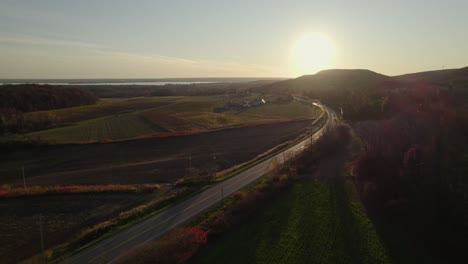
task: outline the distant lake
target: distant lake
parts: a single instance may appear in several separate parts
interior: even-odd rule
[[[171,84],[176,85],[200,84],[207,83],[215,83],[213,82],[182,82],[178,81],[176,82],[158,82],[160,81],[152,82],[147,82],[143,81],[139,82],[135,82],[0,82],[0,85],[13,84],[13,85],[24,84],[28,84],[51,85],[78,85],[82,86],[91,85],[161,85],[159,86]]]
[[[198,84],[211,83],[221,83],[225,82],[232,83],[246,82],[264,80],[281,80],[285,78],[264,78],[258,77],[248,78],[239,77],[237,78],[171,78],[149,79],[0,79],[0,85],[13,84],[38,84],[45,85],[43,84],[56,85],[76,85],[74,86],[83,85],[143,85],[155,85],[159,86],[171,84],[176,85]]]

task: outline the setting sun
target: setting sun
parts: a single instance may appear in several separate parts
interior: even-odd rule
[[[307,33],[297,40],[293,48],[293,56],[294,60],[295,74],[301,75],[306,74],[312,74],[324,69],[329,66],[333,55],[333,44],[331,40],[325,35],[317,32]]]
[[[468,37],[468,0],[371,1],[367,0],[212,1],[96,0],[65,1],[49,0],[0,0],[0,199],[0,263],[183,263],[368,263],[458,263],[466,259],[468,143]]]

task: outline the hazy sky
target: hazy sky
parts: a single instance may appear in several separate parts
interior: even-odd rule
[[[320,1],[266,1],[216,0],[210,1],[196,0],[190,1],[124,0],[0,0],[0,78],[130,78],[262,76],[293,77],[306,73],[295,70],[297,62],[292,55],[296,41],[309,32],[322,32],[333,42],[333,56],[325,68],[365,68],[389,75],[436,69],[468,66],[468,0],[404,0],[382,1],[378,0]]]

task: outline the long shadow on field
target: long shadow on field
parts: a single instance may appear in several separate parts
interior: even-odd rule
[[[271,249],[277,247],[277,243],[270,242],[278,242],[281,237],[287,231],[292,207],[287,203],[290,193],[284,193],[287,195],[280,195],[270,200],[262,202],[256,206],[258,209],[251,219],[243,219],[241,225],[232,227],[232,229],[225,233],[213,238],[208,245],[201,250],[190,263],[222,263],[226,264],[233,263],[269,263],[268,259],[263,259],[271,256]],[[276,213],[281,210],[281,214]]]
[[[266,263],[270,262],[271,258],[271,252],[272,248],[280,249],[282,246],[282,239],[288,231],[291,225],[293,212],[294,207],[288,204],[289,198],[292,194],[290,192],[266,202],[270,204],[276,204],[276,208],[272,208],[272,206],[267,204],[258,206],[261,210],[264,205],[271,207],[268,209],[259,211],[265,213],[263,219],[268,219],[268,222],[260,222],[256,225],[260,227],[260,230],[251,230],[253,234],[257,234],[256,240],[257,240],[255,245],[253,245],[252,251],[255,253],[250,255],[256,257],[248,260],[249,263],[253,263],[257,262]],[[283,214],[277,214],[279,209]],[[257,218],[259,220],[262,218]],[[283,199],[285,200],[278,200]]]
[[[328,213],[324,219],[329,221],[328,226],[323,223],[319,225],[328,232],[326,237],[321,239],[326,244],[320,249],[325,251],[332,250],[335,252],[316,252],[323,256],[315,259],[318,261],[310,261],[313,263],[388,263],[389,261],[385,248],[377,234],[374,226],[369,220],[363,208],[355,195],[352,183],[348,180],[343,178],[338,179],[322,180],[317,181],[317,184],[323,186],[322,188],[327,190],[327,201],[324,205]],[[316,241],[320,241],[320,239],[313,239]]]
[[[341,179],[330,180],[329,184],[330,188],[330,207],[335,210],[331,210],[332,215],[331,220],[336,228],[341,228],[340,232],[335,229],[335,234],[342,234],[343,244],[342,252],[343,254],[351,257],[351,263],[365,263],[363,257],[363,248],[360,246],[364,239],[359,231],[360,229],[358,224],[352,211],[351,212],[350,202],[353,198],[349,196],[345,181],[342,177]],[[335,240],[339,238],[332,238]]]
[[[341,252],[328,255],[337,259],[327,260],[333,263],[343,262],[342,257],[346,258],[345,262],[350,263],[366,263],[363,254],[365,255],[363,243],[365,238],[360,231],[360,227],[355,215],[352,210],[351,203],[356,199],[351,194],[347,187],[347,183],[344,174],[344,165],[348,159],[350,154],[350,149],[352,145],[339,150],[330,156],[321,159],[314,177],[321,184],[325,184],[329,191],[329,201],[330,219],[333,232],[330,236],[328,243],[333,244],[335,248],[340,248]]]
[[[376,227],[377,232],[388,250],[391,257],[394,263],[463,263],[466,259],[466,229],[464,229],[463,215],[452,215],[448,213],[439,216],[436,212],[421,212],[422,208],[413,208],[413,210],[404,210],[378,213],[374,212],[371,215],[371,220]],[[424,201],[429,205],[430,201]]]
[[[366,213],[355,192],[354,185],[350,179],[345,177],[344,167],[354,150],[359,148],[353,140],[348,146],[339,150],[330,156],[324,157],[320,162],[314,177],[318,183],[324,185],[328,190],[328,204],[327,206],[330,211],[329,219],[331,227],[330,237],[328,238],[329,248],[334,248],[337,252],[332,254],[328,253],[326,261],[330,263],[385,263],[389,261],[385,248],[375,230],[374,225],[370,222]]]

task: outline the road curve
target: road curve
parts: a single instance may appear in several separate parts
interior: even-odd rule
[[[271,165],[273,160],[280,164],[285,162],[300,153],[307,146],[313,143],[323,134],[325,130],[336,125],[336,114],[327,107],[316,102],[313,103],[319,107],[328,115],[327,123],[319,130],[311,136],[278,154],[257,164],[250,168],[232,177],[209,188],[208,189],[166,209],[158,214],[148,218],[78,253],[63,261],[62,263],[113,263],[117,257],[130,250],[145,243],[158,238],[175,227],[188,221],[219,202],[229,195],[261,177],[271,170]],[[301,99],[299,100],[311,103],[313,101]]]

